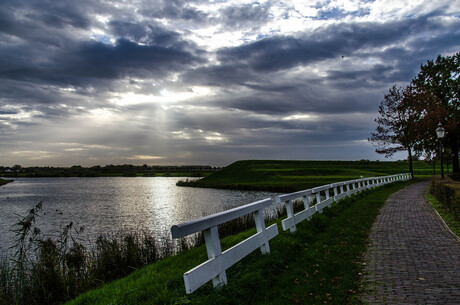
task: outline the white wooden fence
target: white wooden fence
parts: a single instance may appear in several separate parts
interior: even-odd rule
[[[263,214],[263,210],[272,204],[272,199],[268,198],[263,200],[252,203],[202,218],[185,223],[173,226],[171,230],[173,238],[180,238],[203,230],[208,257],[207,261],[187,272],[183,275],[186,291],[187,293],[191,293],[212,279],[214,287],[228,283],[225,270],[258,248],[265,254],[270,252],[268,241],[278,234],[278,229],[276,223],[266,228]],[[257,233],[227,250],[222,253],[217,227],[218,225],[248,214],[254,213],[254,216]]]
[[[286,208],[287,218],[282,221],[283,230],[289,230],[292,232],[296,232],[296,224],[306,219],[308,219],[317,212],[321,213],[324,208],[330,206],[334,201],[336,202],[346,197],[362,191],[396,181],[407,180],[411,178],[411,174],[400,174],[390,176],[366,178],[342,182],[322,186],[315,188],[293,193],[281,195],[276,197],[276,202],[284,204]],[[294,214],[293,203],[296,200],[302,200],[304,204],[304,209],[296,214]],[[317,204],[310,205],[315,202]]]
[[[391,176],[367,178],[335,183],[301,191],[277,196],[275,201],[269,198],[188,222],[172,226],[171,231],[173,238],[181,238],[197,232],[203,231],[208,257],[207,261],[185,273],[183,277],[187,294],[191,293],[212,279],[214,287],[227,284],[226,270],[259,247],[263,255],[270,253],[269,240],[278,235],[278,229],[275,223],[266,229],[263,212],[265,208],[277,203],[284,203],[288,217],[282,221],[283,230],[296,231],[296,224],[310,217],[317,212],[321,213],[324,208],[346,197],[361,191],[396,181],[407,180],[412,176],[406,173]],[[227,250],[222,253],[218,232],[218,225],[252,213],[254,216],[257,233]],[[293,202],[300,199],[304,201],[304,209],[294,215]]]

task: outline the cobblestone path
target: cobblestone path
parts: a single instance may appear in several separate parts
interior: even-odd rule
[[[366,263],[364,280],[368,282],[369,290],[361,299],[370,304],[460,304],[460,242],[445,226],[430,204],[426,201],[424,193],[430,182],[421,182],[409,186],[391,195],[380,212],[370,234],[370,244],[365,259]]]

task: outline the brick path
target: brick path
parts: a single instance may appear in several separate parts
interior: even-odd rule
[[[370,236],[370,244],[365,259],[366,263],[364,280],[368,282],[369,290],[363,295],[362,300],[371,304],[460,304],[460,241],[448,231],[431,206],[425,199],[424,193],[430,182],[421,182],[409,186],[393,194],[386,202],[373,226]]]

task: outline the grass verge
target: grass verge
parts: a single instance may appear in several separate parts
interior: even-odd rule
[[[309,221],[305,221],[298,225],[296,233],[282,232],[270,241],[271,255],[261,255],[259,251],[254,252],[227,270],[228,284],[216,291],[209,282],[191,295],[185,294],[182,274],[206,260],[206,248],[202,246],[185,251],[139,270],[126,277],[84,294],[67,304],[230,304],[344,304],[359,303],[360,279],[363,269],[363,257],[367,246],[369,232],[380,208],[390,194],[406,186],[412,182],[399,182],[362,193],[346,199],[324,210],[324,214],[317,214]],[[227,248],[253,234],[255,228],[242,233],[222,239],[222,248]]]
[[[430,193],[429,188],[428,189],[425,194],[426,198],[435,209],[447,225],[456,236],[460,238],[460,221],[457,220],[452,213],[448,210]]]

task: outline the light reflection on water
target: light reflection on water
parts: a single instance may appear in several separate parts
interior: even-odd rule
[[[99,177],[97,178],[16,178],[14,182],[0,187],[0,254],[4,252],[12,243],[13,239],[12,226],[20,218],[27,215],[28,211],[39,202],[43,201],[43,210],[35,225],[40,228],[45,235],[55,235],[62,230],[63,226],[73,221],[76,227],[84,226],[85,230],[81,236],[85,241],[93,241],[99,234],[108,234],[139,230],[154,232],[159,239],[165,237],[170,238],[170,226],[261,199],[277,196],[275,193],[265,192],[238,191],[180,187],[174,185],[182,178],[158,177]]]

